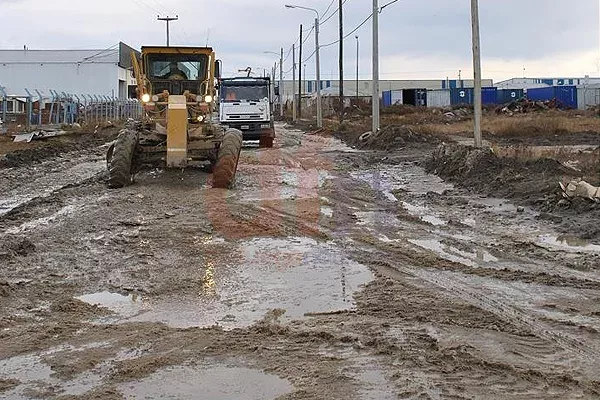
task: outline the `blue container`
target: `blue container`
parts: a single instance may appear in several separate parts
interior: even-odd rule
[[[496,104],[497,98],[497,88],[495,87],[484,87],[486,88],[482,88],[482,104],[487,105],[492,104]]]
[[[498,89],[497,92],[497,97],[496,104],[507,104],[520,99],[524,97],[524,89]]]
[[[570,109],[578,109],[577,88],[574,86],[560,86],[555,88],[555,97],[559,104],[561,108]]]
[[[534,101],[547,101],[556,100],[561,108],[570,109],[577,109],[577,90],[576,86],[556,86],[554,87],[550,87],[530,89],[527,90],[527,98]]]
[[[392,91],[383,91],[382,94],[382,98],[383,102],[382,102],[384,107],[390,107],[392,104]]]
[[[555,98],[555,92],[554,87],[544,87],[542,88],[535,88],[527,90],[527,98],[534,101],[549,101]]]
[[[450,91],[451,101],[451,105],[460,105],[464,104],[468,105],[473,104],[474,90],[473,88],[451,88]]]

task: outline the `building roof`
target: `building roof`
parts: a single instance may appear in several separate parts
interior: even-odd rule
[[[130,67],[129,54],[132,52],[140,53],[123,43],[119,43],[106,49],[80,49],[76,50],[64,49],[35,50],[31,49],[13,50],[4,50],[0,49],[0,64],[52,64],[105,63],[118,64],[125,68]]]

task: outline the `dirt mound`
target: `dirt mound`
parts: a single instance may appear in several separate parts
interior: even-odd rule
[[[55,138],[45,140],[42,146],[37,143],[31,143],[31,148],[20,149],[11,151],[4,151],[0,145],[0,168],[10,168],[40,162],[52,158],[58,157],[66,153],[83,150],[90,147],[99,146],[108,142],[114,139],[118,133],[118,127],[111,127],[92,133],[75,133]]]
[[[593,221],[600,217],[600,205],[590,201],[579,199],[571,201],[564,199],[558,183],[565,180],[569,180],[577,177],[578,172],[566,167],[556,160],[545,158],[530,160],[523,160],[507,157],[499,157],[489,148],[478,149],[468,146],[453,144],[444,144],[437,148],[425,163],[426,170],[454,183],[460,187],[471,189],[480,194],[514,200],[518,204],[527,205],[541,212],[540,217],[558,224],[566,231],[573,231],[573,225],[577,223],[579,235],[586,238],[595,238],[600,236],[600,230]],[[590,223],[580,223],[579,218],[583,212],[589,216]]]
[[[362,149],[385,150],[391,150],[403,147],[406,147],[417,144],[436,144],[440,143],[440,139],[435,135],[425,132],[419,132],[417,128],[403,125],[393,125],[382,128],[378,135],[371,132],[346,134],[340,134],[339,137],[346,142],[355,147]]]

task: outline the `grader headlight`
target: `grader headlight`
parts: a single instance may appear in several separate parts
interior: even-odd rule
[[[142,95],[142,101],[143,103],[147,103],[150,102],[151,98],[150,94],[146,93]]]
[[[211,103],[213,101],[213,97],[211,95],[207,95],[204,97],[204,101],[207,103]]]

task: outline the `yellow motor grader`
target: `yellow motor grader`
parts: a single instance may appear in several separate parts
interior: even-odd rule
[[[213,174],[213,187],[226,188],[233,184],[242,143],[242,133],[235,129],[225,129],[213,121],[214,104],[216,94],[215,81],[220,75],[220,62],[216,60],[214,50],[208,47],[142,47],[141,60],[132,54],[133,69],[137,84],[137,95],[144,108],[143,118],[138,121],[130,121],[126,128],[122,130],[107,152],[108,178],[109,187],[117,188],[129,185],[142,166],[154,166],[172,168],[182,168],[195,164],[210,164]]]

